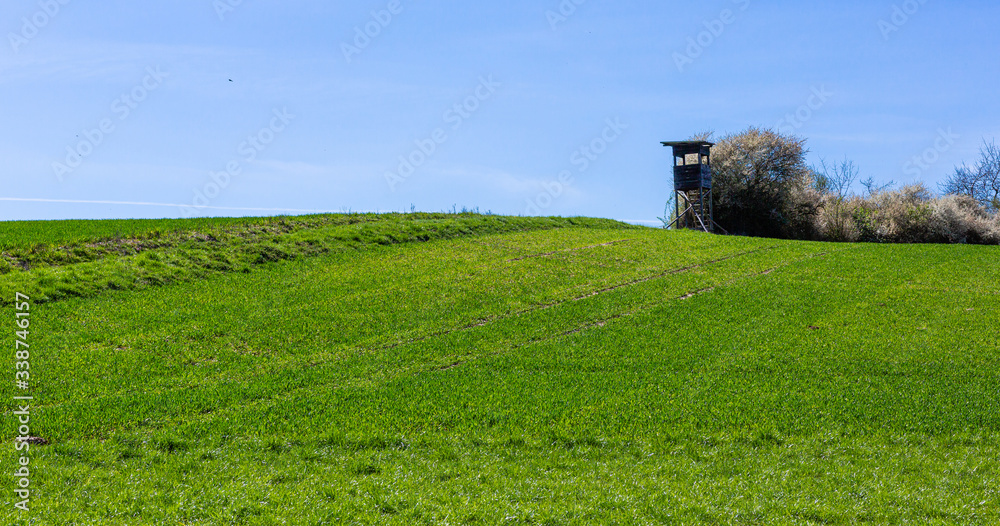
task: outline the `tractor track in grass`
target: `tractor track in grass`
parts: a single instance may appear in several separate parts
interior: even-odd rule
[[[215,418],[222,414],[230,413],[236,408],[265,406],[289,399],[299,392],[327,387],[344,388],[385,381],[409,375],[451,370],[482,358],[499,355],[517,349],[582,332],[597,327],[602,327],[612,321],[633,315],[663,303],[663,301],[640,306],[602,319],[592,321],[568,331],[515,343],[503,349],[477,355],[471,354],[452,357],[448,363],[433,365],[427,363],[409,364],[398,368],[384,369],[367,376],[319,382],[294,388],[287,391],[279,391],[252,396],[243,406],[227,405],[205,414],[187,414],[152,418],[153,422],[137,426],[126,426],[117,430],[148,428],[159,428]],[[751,255],[780,248],[779,244],[729,255],[661,272],[654,275],[622,283],[579,296],[554,302],[538,305],[510,314],[479,321],[462,327],[425,336],[400,343],[373,348],[361,347],[343,349],[331,356],[297,363],[293,362],[284,364],[291,370],[306,370],[329,365],[357,353],[370,354],[428,340],[514,318],[523,315],[594,297],[609,292]],[[700,292],[706,293],[717,288],[751,278],[770,274],[779,269],[807,259],[826,256],[829,252],[811,254],[762,271],[740,276]],[[255,379],[275,373],[269,372],[218,384],[214,388],[223,389],[223,384],[241,384],[254,383]],[[43,406],[47,409],[63,406],[65,402]],[[170,391],[189,389],[184,386]],[[671,299],[679,300],[684,296]]]
[[[510,349],[517,349],[581,333],[590,329],[604,327],[610,322],[637,314],[663,304],[665,302],[657,302],[639,306],[630,310],[590,322],[573,329],[556,334],[541,338],[536,338],[523,343],[513,345]],[[684,301],[703,294],[711,292],[721,287],[726,287],[748,279],[770,275],[783,268],[812,259],[822,258],[833,253],[857,249],[852,247],[829,252],[810,254],[771,268],[762,271],[740,276],[714,286],[690,292],[672,299],[676,301]],[[433,371],[443,371],[450,370],[480,358],[500,355],[504,351],[495,351],[484,355],[454,362],[444,366],[438,366],[431,369]],[[767,247],[759,250],[767,250],[774,247]]]
[[[552,256],[562,253],[573,252],[592,249],[626,243],[633,241],[635,239],[623,239],[605,243],[580,247],[562,249],[549,252],[518,257],[506,260],[507,263],[523,261],[525,260]]]
[[[708,261],[669,270],[650,276],[633,280],[597,290],[580,296],[531,306],[512,313],[484,318],[460,327],[436,332],[401,342],[394,343],[372,348],[356,348],[355,351],[362,351],[375,352],[394,349],[400,347],[459,332],[482,327],[500,321],[539,311],[550,309],[568,303],[579,301],[624,288],[637,285],[666,277],[680,274],[715,264],[766,251],[777,249],[780,245],[775,245],[734,254]]]
[[[1000,291],[982,290],[971,290],[955,288],[928,287],[918,286],[907,286],[907,290],[912,291],[945,293],[952,294],[954,293],[972,295],[1000,295]]]
[[[353,378],[345,382],[334,381],[300,387],[289,391],[278,392],[277,396],[257,398],[250,403],[254,406],[272,406],[295,397],[298,392],[307,390],[311,391],[328,387],[339,389],[389,380],[406,376],[448,371],[453,370],[483,358],[497,356],[510,351],[576,334],[597,327],[602,327],[615,320],[627,317],[664,303],[657,302],[638,307],[625,312],[590,322],[574,329],[545,337],[514,344],[505,349],[477,355],[453,356],[446,363],[429,366],[425,364],[412,364],[393,370],[380,370],[373,376]],[[616,290],[632,284],[646,283],[657,278],[681,273],[717,263],[727,261],[751,254],[775,249],[779,246],[770,246],[668,271],[649,277],[613,287],[607,290]],[[739,276],[716,286],[712,289],[731,285],[747,279],[770,275],[780,269],[811,259],[828,256],[832,253],[853,249],[849,248],[836,251],[807,255],[761,271]],[[523,311],[514,315],[501,317],[492,321],[501,321],[525,313],[542,310],[592,296],[589,295]],[[427,340],[435,336],[427,336],[410,342],[368,350],[369,353]],[[486,324],[477,324],[461,329],[442,332],[441,336],[481,326]],[[321,362],[313,362],[305,367],[315,367],[328,364],[331,360],[325,360]],[[196,416],[203,418],[208,418],[217,413]]]
[[[294,369],[311,369],[324,366],[343,360],[345,356],[352,356],[358,354],[373,354],[450,335],[458,332],[467,331],[528,314],[554,308],[566,304],[591,298],[628,287],[645,283],[662,278],[681,274],[716,264],[780,248],[779,244],[745,251],[660,272],[653,275],[624,282],[581,295],[552,302],[534,305],[509,314],[500,315],[484,319],[456,328],[426,335],[401,342],[373,347],[362,346],[350,348],[302,362],[289,362],[284,365]],[[387,371],[382,376],[401,376],[410,371],[414,373],[427,372],[426,363],[407,367],[392,374]],[[270,372],[242,378],[235,382],[244,383],[253,383],[254,379],[274,372]],[[284,395],[260,397],[259,402],[270,400],[284,399]],[[72,402],[67,401],[43,406],[47,409],[56,408]],[[354,380],[366,382],[375,381],[376,377],[367,377]],[[513,347],[515,348],[534,343],[530,341]],[[463,360],[451,366],[456,367],[467,361]],[[314,384],[300,389],[316,388]],[[345,387],[355,382],[340,384]],[[211,417],[216,412],[202,416]],[[186,388],[170,389],[170,392]],[[166,421],[173,420],[168,417]]]
[[[634,315],[664,303],[660,301],[637,307],[602,319],[591,321],[573,329],[555,334],[512,344],[503,349],[477,355],[471,354],[441,358],[448,361],[444,364],[412,363],[395,368],[384,368],[372,370],[370,375],[318,382],[289,389],[257,394],[239,404],[224,406],[209,412],[189,413],[151,418],[152,422],[142,426],[126,426],[118,431],[136,431],[142,428],[152,430],[175,426],[190,425],[236,414],[241,411],[252,411],[276,406],[296,398],[300,393],[328,389],[339,390],[386,382],[409,376],[450,371],[484,358],[499,356],[509,351],[573,335],[595,328],[603,327],[613,321]],[[592,297],[597,294],[591,293],[583,296],[536,306],[511,315],[501,316],[491,320],[389,346],[349,349],[342,351],[349,353],[358,352],[373,353],[450,334],[483,326],[490,323]],[[655,275],[602,289],[598,294],[652,281],[659,278],[679,274],[707,266],[774,249],[781,248],[776,245],[739,253],[659,273]],[[824,257],[834,253],[857,249],[850,247],[838,250],[809,254],[767,269],[735,277],[701,292],[702,294],[752,278],[772,275],[778,270],[807,260]],[[337,362],[336,358],[287,365],[299,370],[309,369]],[[240,384],[254,381],[254,377],[233,381]],[[682,295],[665,301],[680,301]]]

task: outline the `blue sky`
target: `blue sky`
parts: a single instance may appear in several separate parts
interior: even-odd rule
[[[860,165],[863,175],[882,181],[939,183],[961,161],[974,161],[983,138],[1000,137],[997,96],[1000,5],[989,1],[898,0],[815,2],[781,0],[645,1],[558,0],[485,2],[383,0],[344,2],[297,0],[153,0],[147,1],[7,0],[0,9],[0,101],[4,126],[0,127],[0,219],[183,217],[191,215],[262,215],[316,211],[449,210],[455,205],[507,214],[581,215],[652,221],[662,213],[670,188],[670,157],[658,141],[684,139],[699,131],[735,132],[752,125],[775,127],[808,138],[811,162],[848,157]]]

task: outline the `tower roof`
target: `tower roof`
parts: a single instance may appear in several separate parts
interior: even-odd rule
[[[661,144],[666,147],[701,147],[706,146],[710,147],[715,145],[716,143],[705,141],[696,140],[694,141],[684,141],[662,142]]]

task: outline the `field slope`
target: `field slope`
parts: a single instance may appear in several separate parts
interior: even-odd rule
[[[15,512],[12,477],[0,483],[3,524],[118,525],[166,524],[327,525],[352,524],[997,524],[1000,520],[1000,251],[995,247],[822,244],[719,236],[636,228],[607,221],[456,216],[345,216],[160,224],[8,224],[0,280],[9,349],[14,349],[14,292],[32,295],[32,433],[52,443],[32,448],[32,511]],[[9,416],[3,420],[0,458],[12,473],[17,425]],[[13,358],[0,397],[15,397]]]

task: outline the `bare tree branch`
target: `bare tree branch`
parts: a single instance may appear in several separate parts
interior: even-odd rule
[[[828,191],[832,192],[841,200],[846,199],[850,194],[851,188],[859,178],[860,170],[852,160],[848,160],[845,156],[845,159],[839,163],[832,163],[828,165],[825,159],[821,159],[820,164],[820,170],[814,170],[821,179],[822,186]]]
[[[966,164],[956,167],[955,171],[941,186],[942,193],[968,196],[974,199],[987,209],[993,212],[1000,211],[1000,148],[995,141],[989,142],[984,141],[980,151],[980,157],[974,166],[970,167]]]
[[[894,187],[896,182],[890,181],[886,183],[877,183],[873,177],[869,177],[861,182],[861,184],[866,190],[866,197],[870,197],[887,191]]]

